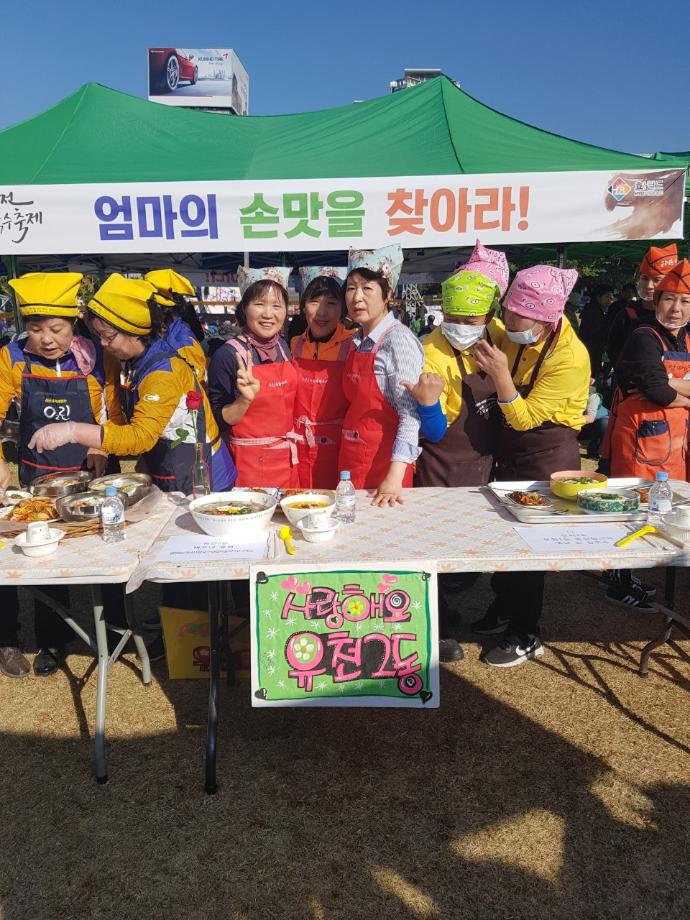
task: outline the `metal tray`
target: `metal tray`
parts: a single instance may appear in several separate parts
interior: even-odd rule
[[[89,486],[94,474],[87,470],[83,470],[67,473],[56,473],[43,476],[34,479],[31,485],[31,490],[34,496],[57,498],[85,491]]]
[[[579,507],[574,500],[568,500],[557,497],[551,493],[549,481],[507,481],[490,483],[485,488],[518,520],[524,523],[604,523],[633,521],[645,523],[647,514],[647,503],[641,503],[638,511],[617,513],[609,512],[587,512]],[[551,501],[551,507],[545,508],[522,506],[508,499],[508,493],[513,491],[537,491]],[[607,489],[634,489],[640,487],[649,487],[654,484],[652,480],[640,478],[614,478],[608,480]],[[682,501],[686,497],[674,492],[674,501]]]
[[[106,487],[113,486],[118,489],[118,492],[126,507],[130,507],[142,499],[152,491],[152,478],[148,474],[140,473],[124,473],[122,474],[112,474],[92,480],[89,488],[94,491],[104,492]]]
[[[56,501],[56,506],[62,520],[66,522],[78,522],[98,520],[100,516],[101,505],[106,498],[104,492],[94,491],[87,491],[80,493],[64,496]],[[118,495],[124,504],[125,495],[118,491]]]

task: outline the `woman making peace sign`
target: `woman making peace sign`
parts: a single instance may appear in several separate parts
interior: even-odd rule
[[[296,440],[293,421],[297,376],[287,343],[281,334],[287,316],[289,268],[240,269],[237,273],[242,297],[237,309],[237,317],[242,327],[240,335],[217,350],[212,359],[208,374],[209,398],[214,415],[233,454],[238,471],[237,485],[265,487],[293,488],[298,486]]]

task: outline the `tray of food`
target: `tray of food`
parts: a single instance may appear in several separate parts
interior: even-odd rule
[[[0,510],[0,520],[13,525],[24,525],[40,521],[49,523],[59,521],[60,517],[53,499],[46,497],[32,497],[27,499],[23,499],[8,507]]]
[[[68,495],[56,500],[56,508],[62,520],[68,522],[99,521],[100,517],[101,507],[106,498],[105,491],[90,490],[85,492]],[[125,495],[121,492],[117,492],[120,498],[125,504]]]
[[[88,487],[90,491],[104,492],[107,486],[112,486],[116,488],[126,507],[130,507],[148,495],[153,490],[152,479],[148,474],[140,473],[124,473],[120,474],[110,474],[93,480]]]
[[[70,494],[82,492],[89,488],[89,484],[94,475],[92,471],[84,470],[67,473],[53,473],[34,479],[31,485],[31,491],[35,497],[48,497],[54,499]]]
[[[646,518],[648,492],[653,483],[649,479],[631,478],[609,478],[604,486],[588,481],[594,478],[583,471],[583,477],[588,480],[572,499],[566,499],[552,494],[551,481],[519,481],[491,482],[486,488],[502,506],[518,520],[524,523],[562,523],[566,521],[576,523],[635,521],[644,522]],[[621,496],[625,501],[618,498],[596,504],[596,499],[586,497],[601,494]],[[674,500],[681,501],[684,497],[674,492]],[[516,501],[516,495],[525,496]],[[583,501],[588,507],[580,506]]]

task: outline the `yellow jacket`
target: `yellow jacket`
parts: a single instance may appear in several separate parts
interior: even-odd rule
[[[554,347],[544,360],[537,379],[528,397],[519,396],[510,403],[499,403],[506,421],[514,430],[525,431],[538,427],[546,421],[579,430],[585,422],[583,418],[589,394],[590,362],[587,350],[577,336],[569,320],[564,315],[560,334]],[[533,346],[524,346],[518,368],[512,374],[516,388],[529,383],[534,366],[545,345],[545,339]],[[507,356],[509,369],[512,369],[521,346],[510,341],[505,332],[499,345]]]
[[[121,409],[117,389],[108,383],[108,377],[112,381],[120,363],[96,346],[96,364],[87,377],[87,383],[95,424],[102,424],[108,419],[117,419],[121,417]],[[5,419],[13,397],[21,401],[22,389],[22,378],[25,368],[25,360],[24,349],[27,343],[25,340],[11,342],[0,350],[0,419]],[[31,373],[43,377],[74,377],[82,374],[73,354],[69,351],[60,361],[49,361],[36,355],[30,354]],[[0,441],[0,459],[4,457]]]
[[[448,426],[452,425],[460,414],[462,402],[462,380],[457,360],[462,360],[465,371],[468,375],[476,373],[479,369],[472,355],[471,349],[458,353],[450,344],[443,334],[439,325],[426,337],[423,343],[425,358],[424,372],[435,373],[444,380],[444,389],[440,397],[441,408],[446,416]],[[500,320],[493,318],[486,327],[492,343],[500,344],[504,329]]]
[[[196,389],[194,375],[189,365],[177,356],[171,356],[163,339],[152,344],[139,361],[135,362],[131,381],[121,381],[120,386],[125,389],[131,389],[135,405],[132,417],[128,423],[124,417],[114,419],[103,425],[102,449],[117,456],[138,456],[151,450],[161,437],[173,441],[178,438],[177,429],[189,428],[190,417],[186,407],[187,392]],[[206,394],[202,388],[204,402],[203,407],[207,443],[216,441],[218,437],[218,428],[210,408]],[[142,371],[144,360],[155,356],[156,360]],[[193,432],[190,428],[190,442],[193,438]],[[219,441],[213,451],[218,450]]]

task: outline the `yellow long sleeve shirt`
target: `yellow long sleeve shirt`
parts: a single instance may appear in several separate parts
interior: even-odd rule
[[[447,419],[448,426],[452,425],[460,414],[462,403],[462,379],[457,361],[461,359],[466,375],[477,373],[479,369],[472,355],[471,349],[459,353],[452,347],[443,334],[439,325],[426,338],[423,343],[425,359],[424,372],[435,373],[444,380],[444,389],[440,397],[441,408]],[[504,328],[500,320],[493,318],[486,327],[492,343],[501,344]]]
[[[190,442],[195,437],[186,405],[187,392],[196,389],[194,375],[189,365],[181,358],[170,356],[162,340],[149,347],[159,352],[158,360],[142,374],[137,374],[136,365],[131,386],[135,403],[131,421],[116,419],[103,425],[102,449],[117,456],[138,456],[151,450],[161,437],[175,442],[178,429],[188,429]],[[203,390],[203,409],[207,443],[215,441],[218,436],[218,428],[210,408],[206,394]],[[149,353],[141,357],[140,367]]]
[[[526,431],[538,427],[545,422],[549,422],[580,430],[585,422],[583,417],[589,395],[590,363],[588,352],[577,336],[568,319],[564,315],[561,330],[556,343],[544,360],[532,390],[526,398],[519,396],[510,403],[499,403],[506,421],[515,431]],[[512,376],[516,389],[529,383],[536,363],[546,343],[544,339],[533,346],[525,346]],[[507,356],[509,369],[513,368],[521,346],[512,342],[505,332],[498,344]]]

